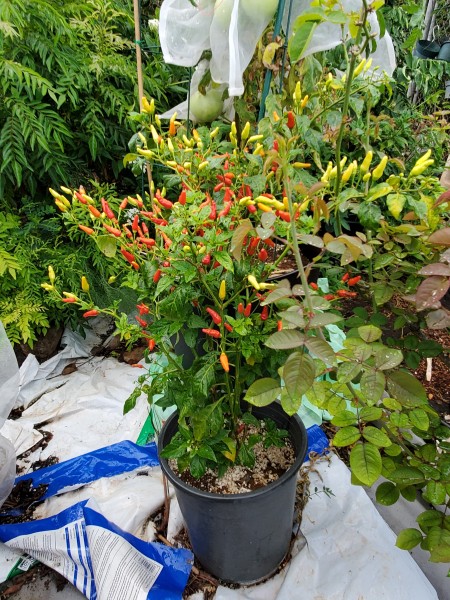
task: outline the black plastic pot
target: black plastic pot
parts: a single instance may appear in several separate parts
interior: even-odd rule
[[[423,59],[434,59],[437,57],[440,50],[440,45],[436,42],[428,40],[418,40],[415,47],[413,51],[413,56]]]
[[[439,52],[437,56],[437,59],[447,61],[445,62],[450,62],[450,40],[448,40],[443,42],[440,48]]]
[[[288,552],[292,534],[297,474],[307,452],[307,435],[304,425],[297,416],[289,417],[277,402],[262,408],[254,408],[253,413],[257,418],[270,418],[290,433],[296,452],[296,460],[289,470],[276,481],[264,487],[248,493],[226,495],[206,492],[188,485],[173,473],[165,459],[160,458],[161,468],[174,487],[194,553],[205,569],[213,575],[225,581],[246,584],[258,581],[273,574]],[[167,445],[177,430],[177,415],[173,414],[165,424],[158,439],[159,452]]]
[[[190,368],[195,360],[196,356],[202,356],[206,353],[203,348],[203,344],[206,338],[202,332],[199,332],[198,340],[196,346],[195,351],[186,343],[182,330],[175,335],[170,337],[170,341],[172,345],[174,353],[178,356],[182,356],[182,365],[184,369]]]

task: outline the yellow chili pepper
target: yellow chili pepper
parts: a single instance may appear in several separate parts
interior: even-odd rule
[[[298,168],[309,168],[311,167],[311,163],[295,162],[294,164],[293,162],[293,167]]]
[[[84,276],[82,276],[81,281],[81,286],[83,291],[85,292],[89,292],[90,287],[86,277]]]
[[[271,207],[264,204],[260,202],[257,205],[260,210],[264,212],[273,212]]]
[[[435,160],[431,159],[414,166],[409,175],[410,177],[414,177],[419,175],[423,173],[430,165],[434,164],[434,161]]]
[[[252,136],[248,139],[248,143],[250,143],[261,140],[264,138],[264,135],[260,134],[257,134]]]
[[[280,117],[276,111],[273,111],[272,116],[273,116],[273,120],[276,122],[278,122],[280,119]]]
[[[167,141],[167,145],[169,149],[169,150],[173,155],[175,151],[172,140],[169,137]]]
[[[50,264],[48,267],[48,274],[50,282],[52,283],[54,282],[56,277],[55,274],[53,267]]]
[[[249,283],[253,286],[253,288],[257,290],[258,291],[261,289],[259,284],[254,275],[249,275],[247,278]]]
[[[302,100],[302,93],[300,81],[297,81],[293,95],[293,97],[294,103],[298,105]]]
[[[367,62],[365,58],[363,58],[356,68],[354,70],[354,77],[357,77],[363,70]]]
[[[153,158],[155,155],[155,153],[151,150],[144,149],[140,148],[137,148],[137,153],[147,158]]]
[[[352,162],[343,173],[342,176],[341,181],[343,184],[347,182],[351,177],[354,171],[354,165]]]
[[[192,130],[192,134],[195,141],[197,142],[201,141],[201,140],[200,136],[198,132],[195,128]]]
[[[64,186],[60,186],[60,189],[65,193],[70,194],[74,193],[70,189]]]
[[[388,156],[386,154],[382,159],[377,167],[373,170],[372,175],[373,180],[375,181],[381,178],[383,174],[387,164],[388,160]]]
[[[365,175],[368,171],[373,158],[373,153],[372,151],[368,151],[360,167],[360,174]]]
[[[152,123],[150,126],[151,135],[156,145],[159,145],[160,137],[157,132],[156,129]]]
[[[363,182],[367,182],[371,177],[373,175],[370,172],[366,173],[363,177]]]
[[[200,163],[198,167],[198,171],[200,171],[206,168],[209,164],[209,162],[208,161],[204,161]]]
[[[219,132],[219,127],[217,127],[212,131],[210,133],[210,139],[214,139],[217,135]]]
[[[68,298],[72,298],[78,301],[78,297],[75,294],[63,291],[63,295]]]
[[[300,108],[303,109],[305,108],[309,100],[309,95],[305,95],[305,96],[302,101],[300,105]]]
[[[241,133],[241,139],[244,143],[249,137],[250,131],[250,123],[247,121]]]
[[[111,284],[115,282],[117,278],[116,276],[110,276],[108,279],[108,284]]]
[[[423,163],[429,159],[431,155],[431,149],[428,149],[426,153],[420,157],[419,158],[416,162],[414,166],[418,166],[418,165]],[[63,189],[62,187],[61,189]]]
[[[219,299],[223,301],[225,299],[226,295],[226,281],[223,279],[220,284],[219,291]]]
[[[49,291],[54,290],[54,286],[46,283],[42,283],[41,286],[44,290]]]

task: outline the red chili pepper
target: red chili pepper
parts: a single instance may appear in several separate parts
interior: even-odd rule
[[[138,310],[140,315],[147,314],[149,313],[149,308],[143,303],[135,306],[139,309]]]
[[[147,223],[142,222],[141,224],[142,230],[145,236],[146,235],[149,233],[149,230],[146,224]]]
[[[215,261],[213,265],[213,269],[215,269],[221,266],[221,265],[219,261]]]
[[[140,268],[138,263],[135,261],[134,260],[131,264],[132,266],[135,270],[139,270],[139,268]]]
[[[224,204],[228,202],[231,202],[233,198],[233,194],[234,195],[230,188],[226,188],[223,201],[224,201]]]
[[[232,172],[225,172],[224,177],[225,177],[232,180],[235,178],[235,174]]]
[[[242,302],[238,304],[237,311],[239,314],[243,314],[244,312],[244,306]]]
[[[105,224],[103,224],[105,229],[110,233],[116,237],[121,237],[122,233],[119,229],[113,227]]]
[[[218,213],[218,218],[224,217],[227,216],[230,211],[232,203],[230,202],[232,201],[229,201],[224,204],[224,208]]]
[[[157,270],[153,276],[153,281],[154,283],[158,283],[162,275],[162,271],[159,269],[157,269]]]
[[[324,299],[328,301],[336,299],[336,296],[333,294],[326,294],[328,295],[324,295]]]
[[[202,328],[202,332],[209,336],[217,339],[221,337],[221,335],[219,331],[214,329],[204,328]]]
[[[133,237],[132,233],[131,232],[126,225],[123,225],[123,229],[125,232],[128,239],[129,237],[129,239]]]
[[[213,200],[211,203],[211,210],[208,218],[211,220],[215,220],[216,218],[217,213],[216,208],[216,204]]]
[[[99,313],[99,311],[94,309],[87,311],[84,314],[83,312],[83,317],[86,318],[97,316]]]
[[[89,204],[88,209],[94,217],[99,218],[101,215],[100,211],[98,209],[91,205],[90,206]]]
[[[361,276],[356,276],[348,280],[348,284],[349,286],[353,286],[357,284],[361,279]]]
[[[212,200],[208,193],[207,195],[206,193],[206,200],[199,205],[199,211],[207,206],[209,206]]]
[[[348,281],[349,277],[350,276],[348,272],[344,274],[344,275],[341,279],[342,282],[344,282]]]
[[[128,204],[128,198],[126,198],[120,203],[119,208],[120,210],[124,210],[127,206]]]
[[[122,254],[129,263],[131,264],[134,262],[135,258],[133,254],[126,250],[122,248],[120,250]]]
[[[222,321],[222,319],[218,313],[214,310],[213,309],[208,307],[206,310],[210,315],[213,321],[216,325],[220,325]]]
[[[266,261],[268,257],[268,253],[266,249],[262,247],[258,254],[258,259],[263,262],[265,262]]]
[[[186,190],[182,190],[179,196],[178,201],[181,205],[185,205],[186,203]]]
[[[156,345],[155,339],[151,338],[148,341],[148,349],[151,353],[153,351]]]
[[[244,315],[245,317],[249,317],[251,313],[252,305],[251,303],[248,303],[244,310]]]
[[[272,248],[273,248],[277,245],[269,238],[262,240],[264,244]]]
[[[135,318],[140,325],[144,328],[146,328],[148,325],[148,323],[144,320],[138,316],[135,316]]]
[[[140,211],[140,215],[151,219],[152,218],[154,217],[154,213],[153,212],[145,211]]]
[[[277,323],[277,331],[282,331],[283,327],[282,320],[278,320]]]
[[[95,232],[94,231],[92,228],[82,225],[78,225],[79,229],[86,233],[86,234],[91,235]]]
[[[280,217],[280,218],[286,222],[291,222],[291,218],[289,212],[285,211],[277,210],[275,214]]]
[[[76,197],[81,203],[86,205],[87,204],[87,200],[78,192],[75,192],[75,195]]]
[[[202,264],[207,266],[208,265],[210,264],[211,260],[211,256],[212,255],[208,254],[204,256],[201,261]]]
[[[138,231],[139,223],[139,216],[140,215],[136,214],[133,219],[132,226],[131,225],[132,230],[136,232]]]
[[[173,205],[173,203],[165,198],[164,198],[158,193],[156,193],[155,196],[156,199],[159,204],[164,208],[168,209],[172,209]]]
[[[259,237],[252,237],[252,239],[251,239],[248,247],[247,250],[248,255],[250,256],[254,255],[254,254],[259,243],[260,239]]]
[[[141,237],[136,238],[142,243],[148,246],[149,247],[155,246],[156,243],[154,239],[151,238]]]
[[[230,369],[229,367],[229,363],[227,355],[223,352],[222,352],[220,356],[220,361],[221,365],[224,370],[224,371],[228,373]]]
[[[275,173],[276,173],[279,167],[279,164],[276,162],[274,162],[271,168],[271,170]]]
[[[162,266],[168,268],[166,267],[170,267],[170,263],[171,265],[170,261],[164,261],[162,264]]]
[[[273,151],[274,149],[277,153],[279,150],[279,145],[277,140],[274,140],[273,145]]]
[[[291,111],[290,110],[287,114],[287,126],[292,130],[295,125],[295,116],[293,112]]]
[[[224,182],[225,186],[230,187],[232,184],[232,179],[226,176],[224,178]]]
[[[263,307],[260,317],[263,321],[267,320],[267,319],[269,315],[269,308],[267,305]]]
[[[255,205],[249,204],[247,207],[248,211],[253,214],[257,212],[257,209]]]
[[[228,330],[226,331],[232,332],[233,330],[232,326],[228,323],[224,323],[224,327]]]
[[[67,297],[69,298],[61,298],[61,301],[65,303],[75,303],[76,301],[76,299],[71,297]]]
[[[313,290],[318,290],[319,288],[317,284],[318,283],[312,282],[311,281],[310,286]]]
[[[338,289],[337,294],[339,297],[347,297],[352,298],[357,296],[357,292],[353,292],[345,290],[339,290]]]
[[[166,226],[168,225],[168,221],[164,219],[155,217],[152,217],[151,220],[154,224],[161,226]]]
[[[101,201],[103,211],[107,217],[111,220],[116,220],[114,212],[113,212],[105,198],[102,198]]]
[[[225,185],[224,182],[220,182],[220,183],[216,185],[213,189],[214,192],[217,192],[221,190],[224,186]]]
[[[224,163],[224,170],[227,171],[228,171],[229,167],[229,161],[227,158]]]

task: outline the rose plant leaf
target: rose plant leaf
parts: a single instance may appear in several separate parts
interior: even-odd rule
[[[374,484],[381,474],[382,468],[382,461],[380,453],[377,447],[367,442],[362,442],[353,447],[350,454],[350,465],[357,478],[365,485],[370,486]]]
[[[403,355],[401,351],[397,349],[393,349],[385,347],[376,352],[374,356],[376,368],[380,370],[385,370],[392,369],[400,365],[403,360]]]
[[[411,550],[415,547],[421,542],[423,538],[423,534],[418,530],[414,528],[408,528],[401,531],[397,537],[396,546],[404,550]]]
[[[450,227],[446,227],[438,230],[431,234],[428,239],[428,243],[436,245],[450,246]]]
[[[316,314],[311,318],[310,323],[310,327],[320,327],[336,323],[343,320],[343,316],[331,313],[323,313],[321,314]]]
[[[416,299],[416,305],[418,310],[422,310],[434,307],[439,300],[446,294],[450,286],[450,279],[440,276],[430,276],[421,283],[417,290],[415,295]]]
[[[316,374],[315,364],[311,357],[307,354],[303,352],[294,352],[288,358],[283,368],[283,379],[285,383],[286,389],[291,398],[298,400],[298,408],[300,405],[301,399],[304,393],[311,388],[314,382]]]
[[[360,381],[361,391],[364,396],[371,405],[380,400],[384,392],[386,384],[386,379],[384,375],[381,371],[372,370],[368,370],[363,373]]]
[[[382,333],[381,329],[372,325],[366,325],[364,326],[358,327],[358,333],[361,338],[367,343],[371,343],[381,338]]]
[[[281,330],[283,331],[278,331],[271,335],[266,342],[266,346],[276,350],[297,348],[304,345],[305,343],[306,336],[298,331],[294,330]]]
[[[450,314],[444,309],[439,309],[430,312],[426,315],[426,319],[427,327],[431,329],[443,329],[450,326]]]
[[[422,431],[427,431],[429,427],[429,418],[425,410],[421,409],[413,409],[409,414],[409,418],[411,425],[418,429]]]
[[[418,468],[407,466],[399,466],[401,467],[396,467],[393,471],[389,473],[389,478],[395,483],[402,485],[410,485],[421,484],[425,482],[425,477],[423,473]]]
[[[245,395],[244,400],[253,405],[260,407],[269,405],[281,394],[281,388],[279,382],[271,378],[262,378],[262,379],[255,381],[248,389]]]
[[[377,447],[381,448],[390,446],[391,442],[388,436],[382,431],[376,427],[372,426],[368,426],[364,428],[363,435],[364,439],[371,443]]]
[[[351,426],[347,426],[338,430],[333,439],[333,446],[340,447],[350,446],[356,442],[361,438],[361,434],[358,428]]]
[[[291,291],[288,287],[280,286],[273,289],[261,303],[261,307],[267,305],[277,301],[283,298],[291,296]]]
[[[234,258],[239,261],[242,253],[244,240],[248,233],[253,230],[253,225],[249,219],[242,220],[234,232],[231,242],[230,250]]]
[[[397,400],[404,406],[413,408],[428,404],[427,401],[426,391],[422,384],[411,374],[405,371],[397,371],[390,373],[387,377],[387,386],[390,396]]]
[[[397,487],[391,482],[383,482],[377,487],[376,494],[376,499],[378,503],[385,506],[389,506],[395,504],[400,497],[400,493]]]
[[[338,381],[342,383],[346,383],[350,382],[354,379],[360,374],[361,370],[361,365],[357,363],[349,362],[343,362],[338,365],[337,373],[337,377]]]
[[[310,352],[315,356],[320,359],[328,365],[334,365],[336,362],[336,356],[334,351],[330,344],[324,340],[317,337],[306,337],[305,341],[305,345]]]
[[[439,276],[450,277],[450,267],[448,264],[438,263],[432,263],[434,264],[427,265],[421,268],[418,272],[419,275],[428,276]]]
[[[450,563],[450,531],[439,527],[432,527],[428,533],[427,538],[428,547],[430,552],[430,562],[437,562]]]

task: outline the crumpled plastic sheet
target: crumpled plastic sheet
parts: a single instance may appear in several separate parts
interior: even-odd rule
[[[244,94],[243,73],[251,61],[257,42],[271,18],[264,15],[264,11],[256,11],[250,17],[241,6],[241,0],[220,0],[230,12],[230,20],[228,25],[214,12],[215,0],[197,0],[196,7],[187,0],[164,0],[161,6],[159,28],[160,40],[165,62],[194,67],[200,60],[204,51],[211,50],[210,70],[213,81],[227,87],[230,98]],[[340,25],[329,23],[322,23],[316,29],[304,56],[333,48],[342,43],[342,33]],[[395,50],[389,33],[385,32],[384,38],[377,38],[377,49],[372,55],[373,60],[372,71],[377,67],[391,76],[396,66]],[[310,0],[293,0],[290,25],[292,27],[297,17],[303,13],[311,11]],[[361,12],[362,0],[342,0],[342,6],[346,12],[354,11]],[[164,113],[163,117],[168,119],[176,110],[183,119],[187,116],[187,101]],[[377,37],[381,33],[376,15],[372,12],[368,19],[371,30]],[[286,30],[290,2],[287,0],[283,17],[284,30]],[[191,86],[191,93],[196,90],[197,86]]]

